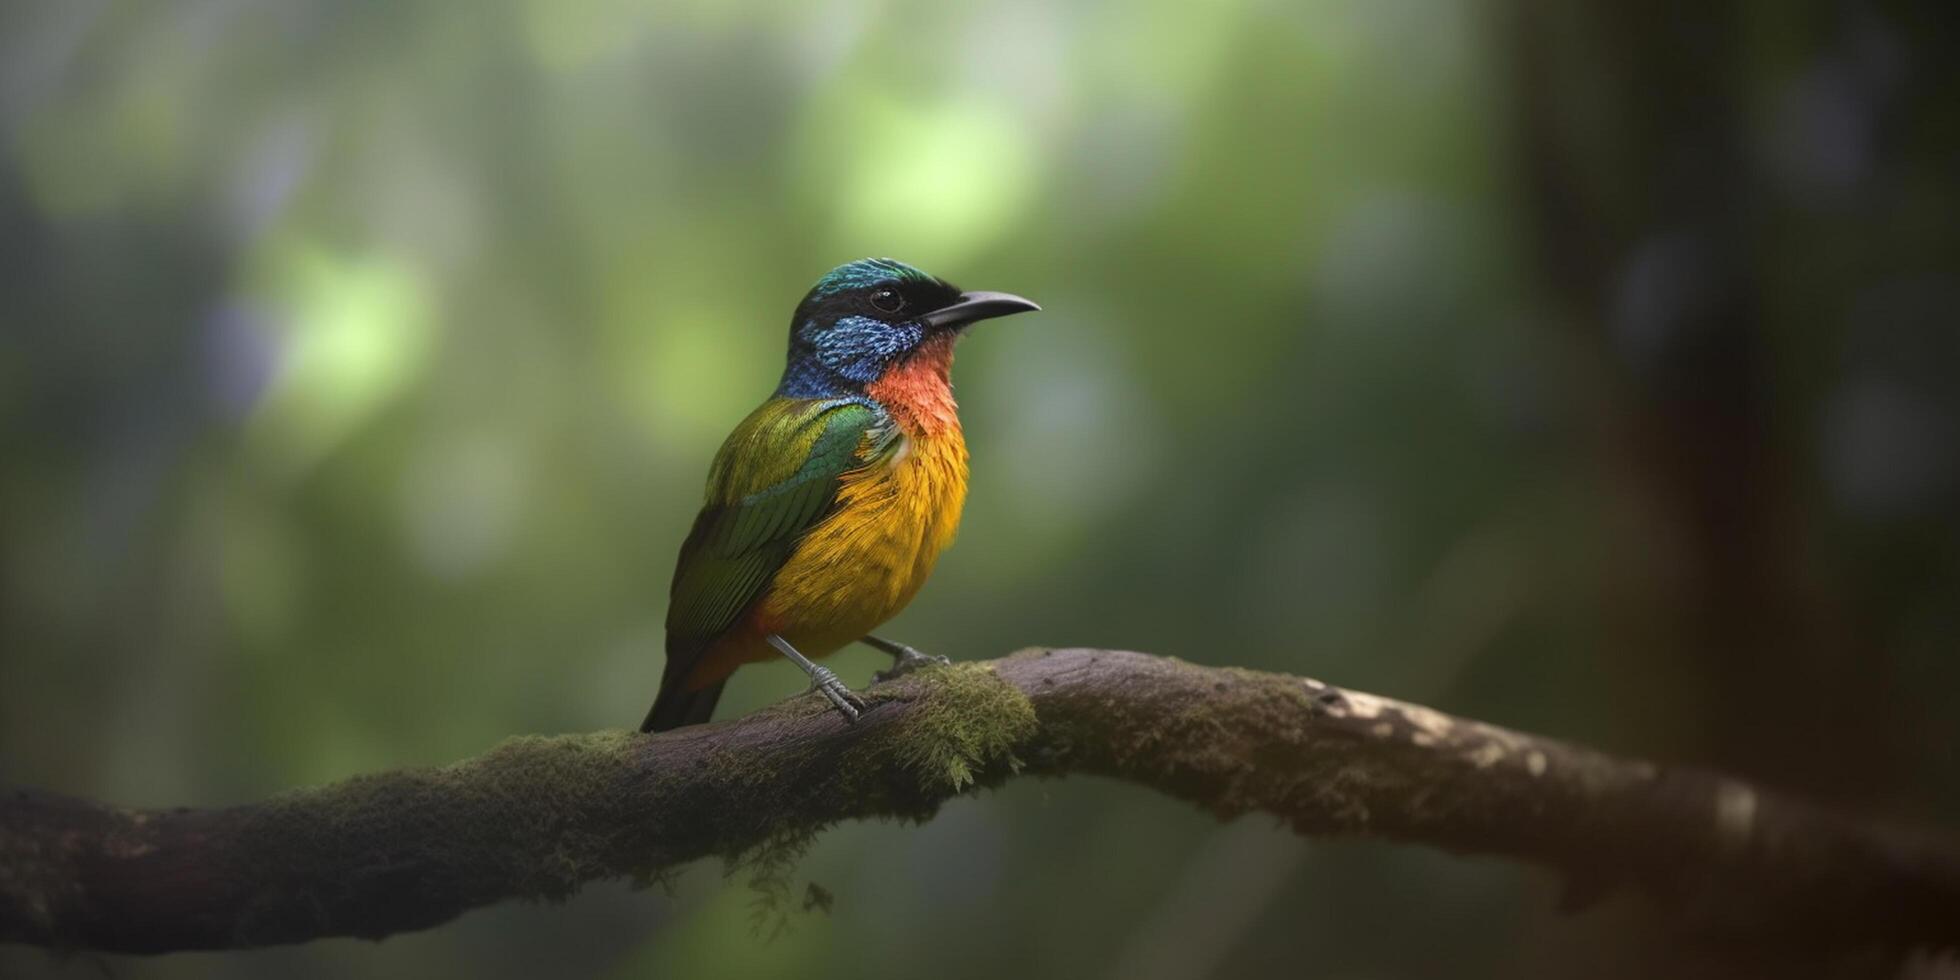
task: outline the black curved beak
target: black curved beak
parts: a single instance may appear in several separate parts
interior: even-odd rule
[[[1039,305],[1027,299],[1007,293],[983,291],[963,292],[957,302],[922,315],[919,319],[927,328],[941,328],[960,327],[977,321],[1042,309]]]

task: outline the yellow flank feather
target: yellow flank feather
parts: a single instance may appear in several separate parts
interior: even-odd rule
[[[968,454],[960,428],[955,424],[932,434],[907,437],[886,461],[844,476],[834,512],[809,532],[779,571],[760,608],[759,621],[778,627],[781,635],[805,655],[820,658],[863,636],[905,608],[927,579],[942,551],[951,544],[957,532],[968,484]],[[771,656],[765,646],[749,660]]]

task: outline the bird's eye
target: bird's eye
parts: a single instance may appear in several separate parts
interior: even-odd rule
[[[874,308],[886,313],[894,313],[899,311],[904,305],[903,297],[896,291],[891,289],[880,289],[870,294],[869,301]]]

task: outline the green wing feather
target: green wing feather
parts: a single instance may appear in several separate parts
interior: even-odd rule
[[[705,503],[681,552],[672,587],[667,620],[668,667],[663,689],[678,680],[708,644],[732,626],[786,561],[801,536],[831,512],[843,476],[881,457],[895,442],[895,430],[882,411],[857,401],[773,399],[763,404],[736,428],[718,453],[710,472]]]

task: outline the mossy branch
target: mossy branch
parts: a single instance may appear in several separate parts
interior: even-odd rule
[[[1001,660],[926,671],[872,689],[866,718],[849,727],[815,696],[794,699],[737,720],[646,737],[622,732],[511,739],[483,756],[439,769],[382,773],[232,808],[135,811],[22,789],[0,798],[0,940],[131,953],[246,947],[338,936],[377,937],[439,925],[466,910],[510,898],[561,899],[595,878],[650,878],[703,856],[768,863],[836,821],[867,818],[928,819],[946,798],[1020,774],[1106,776],[1141,784],[1227,817],[1271,813],[1301,834],[1363,834],[1545,864],[1587,888],[1637,884],[1726,927],[1826,946],[1951,947],[1960,943],[1960,849],[1951,841],[1854,820],[1727,778],[1631,761],[1292,676],[1197,666],[1144,654],[1074,649],[1026,651]]]

